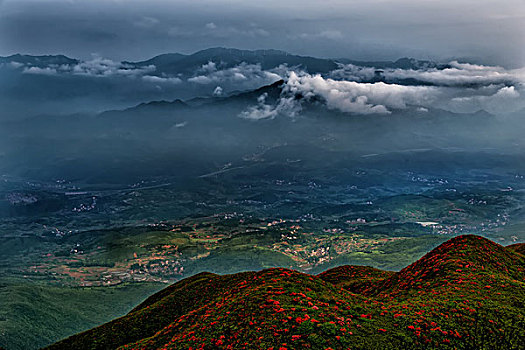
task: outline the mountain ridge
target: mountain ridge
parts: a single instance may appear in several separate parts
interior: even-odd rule
[[[281,64],[287,63],[291,65],[301,65],[312,68],[307,70],[313,72],[324,72],[338,68],[338,63],[349,64],[366,67],[374,67],[380,69],[392,68],[411,69],[432,68],[441,69],[450,68],[448,64],[428,60],[424,60],[411,57],[402,57],[394,60],[378,61],[355,60],[348,58],[325,58],[295,54],[286,51],[275,49],[256,49],[252,50],[223,47],[212,47],[187,54],[176,52],[167,52],[142,60],[135,61],[131,60],[122,60],[121,64],[133,65],[139,67],[145,67],[153,64],[162,67],[168,67],[167,71],[173,72],[175,68],[188,64],[191,60],[195,66],[205,64],[214,59],[219,60],[229,57],[233,63],[260,63],[263,69],[273,68],[277,66],[276,62],[281,61]],[[13,60],[17,62],[34,64],[39,61],[57,64],[76,64],[84,60],[76,58],[71,58],[63,54],[32,55],[19,53],[0,57],[0,62],[8,62]],[[229,62],[226,58],[225,64]]]
[[[279,268],[225,275],[202,273],[181,281],[152,296],[124,317],[54,344],[47,349],[94,349],[120,346],[119,349],[237,349],[260,348],[268,349],[339,348],[368,349],[381,347],[385,349],[396,348],[418,349],[425,348],[464,349],[485,348],[502,349],[520,349],[525,337],[523,330],[523,309],[525,256],[481,237],[465,235],[449,240],[400,272],[390,273],[365,267],[338,267],[315,276],[288,269]],[[464,274],[461,282],[450,288],[446,293],[438,292],[431,286],[404,283],[409,273],[417,275],[437,256],[454,265],[459,257],[477,266],[484,266],[484,260],[489,254],[499,271],[479,269]],[[395,281],[410,290],[409,294],[385,293]],[[447,265],[444,278],[457,276],[458,271]],[[192,307],[189,312],[184,307],[189,300]],[[380,289],[381,293],[370,289],[371,284]],[[390,282],[381,284],[382,279]],[[344,284],[354,281],[350,286]]]

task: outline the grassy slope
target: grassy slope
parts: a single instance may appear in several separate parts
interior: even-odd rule
[[[290,349],[363,349],[380,348],[384,349],[440,347],[446,349],[521,349],[525,343],[524,319],[525,281],[525,256],[478,236],[461,236],[448,241],[398,273],[392,273],[364,267],[342,267],[314,276],[286,269],[272,269],[221,276],[210,274],[201,274],[179,282],[152,297],[124,317],[53,345],[49,349],[95,349],[114,348],[120,345],[125,349],[235,348]]]
[[[17,349],[36,349],[54,342],[68,335],[90,328],[124,314],[130,310],[133,306],[142,301],[150,294],[160,289],[165,285],[148,283],[98,288],[77,288],[57,287],[26,283],[16,285],[10,284],[0,287],[0,345],[10,350]]]

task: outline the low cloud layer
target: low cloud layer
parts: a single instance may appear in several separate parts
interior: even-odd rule
[[[249,81],[253,82],[257,81],[263,84],[268,84],[280,79],[282,78],[272,71],[266,71],[262,69],[260,64],[250,64],[242,63],[232,68],[218,69],[216,62],[210,61],[198,70],[196,75],[187,79],[188,82],[193,83],[206,85],[209,84],[214,84],[228,82],[237,82],[237,83]]]
[[[301,112],[302,108],[301,104],[295,99],[295,96],[291,95],[285,96],[285,94],[279,99],[276,105],[267,104],[266,101],[268,94],[264,93],[257,98],[257,105],[251,106],[239,115],[242,118],[252,120],[273,119],[279,115],[285,115],[291,117],[295,117]]]
[[[238,84],[239,88],[253,88],[272,83],[283,78],[280,74],[286,73],[287,69],[281,66],[271,70],[263,70],[260,64],[248,64],[244,62],[232,67],[225,67],[219,62],[210,61],[196,69],[192,74],[169,74],[161,71],[153,64],[147,66],[115,61],[95,56],[92,60],[82,61],[75,64],[50,64],[46,66],[41,63],[37,65],[12,61],[3,65],[9,68],[18,70],[25,74],[56,75],[74,75],[90,77],[102,77],[106,78],[119,77],[141,78],[141,82],[156,84],[174,84],[187,83],[205,86],[210,85],[218,86],[222,84]]]
[[[145,75],[155,71],[156,67],[153,65],[143,67],[139,67],[129,64],[95,56],[92,60],[83,61],[73,64],[50,64],[44,67],[40,62],[37,66],[30,63],[23,63],[15,61],[10,61],[9,66],[15,69],[21,69],[24,74],[38,74],[51,75],[66,74],[87,76],[96,77],[129,76],[135,77]]]
[[[181,78],[175,77],[166,77],[150,75],[144,75],[143,77],[142,75],[142,80],[149,83],[160,84],[167,84],[165,83],[172,84],[179,84],[183,82]]]
[[[382,82],[374,83],[360,83],[353,81],[326,79],[319,75],[314,76],[307,74],[299,75],[291,71],[286,87],[285,91],[296,95],[300,94],[309,99],[313,97],[320,97],[325,101],[328,108],[350,113],[361,114],[387,114],[391,113],[390,109],[404,109],[409,105],[416,105],[425,106],[430,104],[440,94],[436,88],[423,86],[406,86],[395,84],[387,84]]]
[[[82,62],[70,68],[73,74],[93,76],[110,76],[114,75],[133,76],[141,75],[155,71],[155,66],[151,65],[138,68],[132,65],[119,62],[115,62],[111,60],[97,57],[89,61]]]
[[[273,107],[260,102],[242,113],[241,117],[251,119],[275,118],[278,114],[297,109],[289,106],[291,102],[298,105],[305,101],[321,101],[330,109],[342,112],[361,115],[390,114],[396,110],[402,110],[413,107],[416,112],[426,111],[430,108],[439,108],[461,113],[468,113],[483,110],[496,114],[515,112],[525,107],[523,96],[525,78],[524,69],[507,70],[501,67],[477,65],[454,61],[444,65],[444,68],[424,67],[417,69],[378,69],[374,67],[362,67],[354,65],[341,65],[340,68],[325,75],[314,75],[299,71],[289,71],[280,101]]]
[[[133,79],[133,84],[148,84],[157,88],[187,84],[197,91],[206,91],[206,95],[226,96],[233,91],[250,90],[282,80],[286,80],[279,102],[268,103],[264,95],[239,116],[243,118],[256,120],[276,117],[280,114],[297,115],[301,109],[301,103],[305,101],[322,102],[329,109],[346,113],[366,115],[381,114],[390,114],[397,110],[413,108],[420,111],[432,108],[439,108],[457,112],[474,112],[481,109],[497,114],[513,112],[525,108],[523,96],[525,83],[525,69],[512,69],[453,61],[441,64],[411,60],[409,68],[379,68],[364,64],[340,64],[337,69],[321,74],[308,73],[302,66],[290,67],[284,64],[265,70],[261,65],[243,62],[225,63],[220,59],[212,60],[184,72],[170,72],[151,64],[139,64],[115,61],[96,56],[89,60],[63,64],[47,64],[12,61],[2,64],[8,68],[26,74],[51,76],[68,75],[111,79],[116,77]],[[211,30],[213,24],[208,23]]]

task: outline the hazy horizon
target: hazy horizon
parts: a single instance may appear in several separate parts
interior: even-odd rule
[[[416,5],[406,0],[389,2],[377,0],[364,3],[356,1],[329,1],[321,4],[311,1],[268,1],[264,5],[249,1],[208,0],[197,4],[189,1],[170,2],[161,0],[150,1],[146,4],[140,1],[18,0],[2,0],[0,4],[0,55],[5,56],[17,53],[32,54],[61,54],[86,60],[94,54],[116,60],[143,60],[167,52],[191,53],[210,47],[232,47],[242,49],[277,49],[296,54],[327,58],[343,57],[360,60],[394,60],[401,57],[411,57],[444,61],[461,58],[474,62],[499,65],[511,68],[522,67],[525,60],[523,14],[524,3],[516,0],[494,3],[487,1],[422,1]]]

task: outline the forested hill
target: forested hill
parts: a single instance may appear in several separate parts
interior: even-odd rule
[[[343,266],[315,275],[279,268],[225,275],[202,273],[183,280],[157,293],[123,317],[52,345],[48,349],[281,349],[403,349],[433,348],[454,349],[523,349],[525,342],[525,258],[519,246],[504,247],[479,236],[465,235],[449,240],[404,269],[396,273],[358,266]]]

